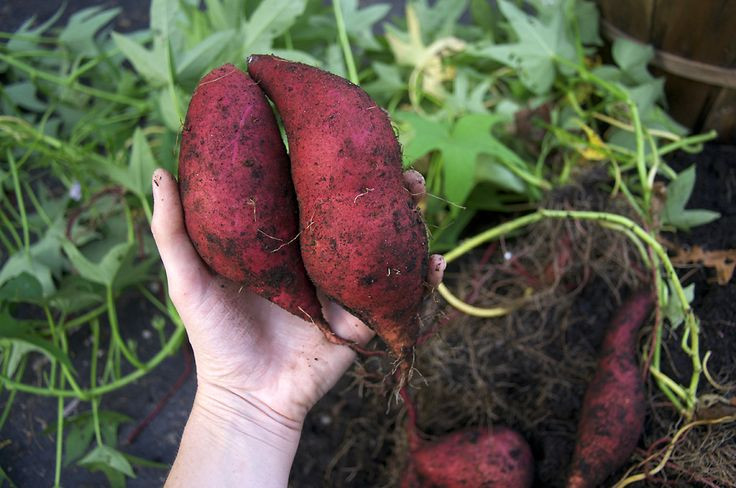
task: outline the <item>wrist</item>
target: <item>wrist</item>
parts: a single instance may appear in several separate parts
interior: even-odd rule
[[[212,429],[213,434],[223,438],[226,443],[235,444],[244,440],[248,442],[261,441],[271,447],[286,450],[298,444],[304,420],[302,417],[293,418],[276,410],[253,395],[245,393],[237,393],[225,388],[205,382],[199,382],[191,413],[203,418]]]
[[[236,394],[226,389],[201,382],[198,387],[191,413],[183,434],[179,452],[167,482],[167,486],[250,486],[282,488],[287,486],[289,474],[299,440],[304,419],[291,419],[280,414],[254,397]]]

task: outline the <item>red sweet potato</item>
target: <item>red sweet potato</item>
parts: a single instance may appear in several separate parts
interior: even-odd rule
[[[455,432],[444,436],[435,442],[425,443],[411,453],[412,466],[415,473],[408,472],[405,480],[406,486],[449,488],[473,487],[494,488],[522,488],[531,486],[533,479],[533,460],[530,448],[524,439],[515,431],[506,427],[494,427],[485,429],[477,428]]]
[[[187,231],[199,255],[216,273],[241,284],[246,289],[264,297],[301,318],[320,320],[321,308],[314,287],[306,274],[296,240],[298,233],[298,209],[289,170],[289,162],[274,115],[263,93],[248,75],[229,63],[213,70],[201,80],[191,100],[182,133],[179,163],[179,185]]]
[[[398,391],[407,409],[407,434],[410,453],[408,467],[401,482],[401,488],[459,488],[463,487],[506,488],[522,488],[531,486],[534,473],[534,464],[530,447],[521,435],[508,427],[499,426],[488,428],[470,428],[448,434],[432,442],[427,442],[420,437],[417,422],[417,411],[407,388],[403,387]]]
[[[282,118],[289,144],[293,180],[299,204],[302,257],[309,276],[318,288],[374,329],[400,361],[404,374],[408,367],[406,360],[411,357],[418,332],[418,312],[422,299],[428,260],[426,227],[402,180],[401,150],[387,114],[359,87],[342,78],[313,67],[266,55],[249,57],[248,71],[273,102]]]
[[[628,459],[633,451],[643,430],[645,411],[645,400],[643,384],[636,359],[636,340],[639,327],[649,314],[654,300],[650,291],[640,291],[631,296],[620,308],[607,329],[600,352],[596,372],[585,393],[579,422],[575,449],[566,486],[570,488],[596,487]]]

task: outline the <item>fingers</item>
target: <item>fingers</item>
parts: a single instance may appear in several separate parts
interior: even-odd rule
[[[411,194],[416,205],[426,196],[426,189],[425,180],[422,174],[415,170],[411,169],[403,172],[404,185]],[[442,282],[444,271],[446,268],[446,263],[443,256],[436,254],[429,256],[429,267],[426,280],[431,287],[436,288]]]
[[[324,294],[318,291],[318,297],[322,305],[323,313],[325,318],[335,334],[344,339],[363,345],[367,344],[370,339],[374,336],[374,332],[361,321],[337,304],[328,299]]]
[[[434,289],[442,282],[445,269],[446,269],[447,264],[443,256],[438,254],[434,254],[429,256],[429,266],[426,280]]]
[[[169,291],[174,303],[186,299],[193,294],[200,294],[204,289],[209,273],[193,246],[186,231],[181,203],[177,183],[169,172],[159,168],[153,174],[152,178],[154,207],[151,230],[165,268],[169,285]]]
[[[426,194],[425,180],[422,174],[415,170],[411,169],[403,172],[404,185],[410,193],[416,205],[423,199]]]

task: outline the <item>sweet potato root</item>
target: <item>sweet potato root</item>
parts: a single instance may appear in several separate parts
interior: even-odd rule
[[[296,237],[299,231],[297,205],[289,170],[289,161],[272,111],[263,93],[249,76],[232,65],[227,64],[213,70],[201,80],[191,100],[183,129],[179,162],[179,183],[187,231],[200,256],[216,273],[241,284],[246,289],[264,297],[301,318],[321,320],[321,308],[315,290],[304,269]]]
[[[266,55],[249,57],[248,71],[273,102],[282,118],[289,144],[293,179],[299,205],[302,255],[308,274],[318,288],[374,329],[400,361],[402,371],[406,373],[418,332],[418,312],[423,293],[428,260],[426,229],[420,215],[403,183],[400,148],[387,114],[360,88],[344,79],[313,67]]]
[[[645,411],[645,399],[642,380],[636,361],[636,340],[639,327],[649,314],[654,300],[650,291],[640,291],[631,296],[622,306],[614,317],[606,332],[599,356],[596,372],[586,391],[579,421],[576,445],[567,482],[567,488],[596,487],[628,459],[633,451],[643,430]]]

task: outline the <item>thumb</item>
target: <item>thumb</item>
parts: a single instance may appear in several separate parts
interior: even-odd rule
[[[172,175],[167,171],[159,168],[154,171],[152,181],[154,208],[152,219],[151,230],[165,268],[169,285],[169,293],[175,305],[186,303],[185,300],[195,299],[201,296],[210,277],[206,267],[193,246],[185,228],[183,212],[177,184]]]

